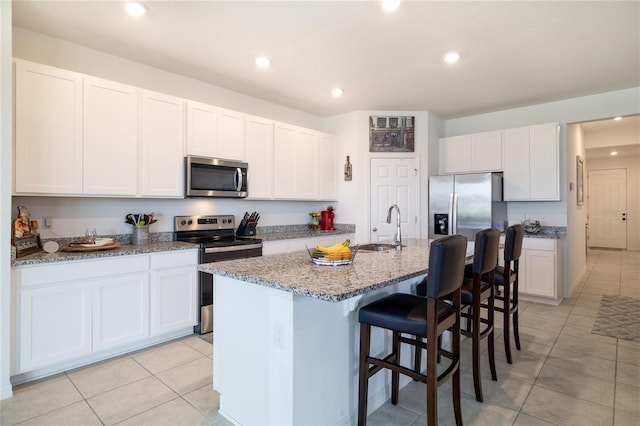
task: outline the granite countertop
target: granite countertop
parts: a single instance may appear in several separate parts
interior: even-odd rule
[[[119,248],[98,251],[86,252],[70,252],[58,251],[50,254],[43,251],[12,260],[11,266],[21,266],[73,261],[91,259],[153,253],[181,250],[196,249],[198,246],[194,244],[174,241],[162,241],[158,242],[152,242],[146,245],[136,246],[138,245],[122,244]]]
[[[552,226],[542,226],[539,232],[535,233],[529,233],[525,232],[525,238],[553,239],[558,239],[566,237],[566,227]]]
[[[336,224],[335,229],[331,231],[311,230],[308,225],[294,225],[280,226],[258,227],[256,238],[260,238],[265,242],[282,240],[308,238],[319,237],[331,235],[335,235],[355,233],[355,225],[343,224]]]
[[[224,276],[305,296],[332,302],[337,302],[422,275],[427,274],[429,255],[429,240],[415,239],[402,240],[407,246],[401,251],[392,250],[381,252],[357,252],[352,265],[340,266],[320,266],[313,263],[306,251],[270,256],[198,265],[198,270],[205,272]],[[469,258],[473,254],[472,250],[468,252]]]

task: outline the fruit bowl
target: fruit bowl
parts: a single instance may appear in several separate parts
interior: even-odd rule
[[[539,232],[541,228],[540,222],[536,220],[525,220],[523,223],[524,229],[526,233],[530,233],[531,234]]]
[[[349,239],[330,247],[318,246],[311,249],[307,247],[307,250],[313,262],[318,265],[329,266],[333,266],[348,265],[352,264],[358,250],[358,246],[351,247]]]

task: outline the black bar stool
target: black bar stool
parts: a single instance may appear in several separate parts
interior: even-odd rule
[[[461,291],[466,253],[467,238],[460,235],[452,235],[433,242],[430,247],[429,270],[426,286],[426,297],[400,293],[392,294],[359,309],[360,335],[358,420],[358,426],[366,425],[368,389],[368,379],[379,371],[386,368],[392,371],[391,402],[395,405],[398,401],[400,373],[427,384],[427,425],[437,425],[437,387],[452,376],[453,402],[456,424],[462,425],[460,398],[460,376],[459,363]],[[384,358],[376,358],[369,355],[371,326],[379,327],[393,331],[392,352]],[[400,365],[400,351],[401,343],[412,345],[417,352],[427,348],[427,366],[426,375]],[[452,339],[451,352],[438,348],[437,339],[448,329],[452,329]],[[436,357],[437,353],[451,361],[438,376]],[[450,295],[451,303],[441,300],[444,295]]]
[[[503,313],[503,333],[506,359],[510,365],[512,362],[512,358],[510,342],[510,324],[512,319],[514,337],[516,348],[520,351],[520,345],[518,325],[518,293],[519,259],[521,255],[524,233],[524,227],[521,223],[507,228],[504,246],[504,266],[497,266],[495,273],[495,286],[502,291],[495,298],[503,302],[503,306],[494,306],[494,310]]]

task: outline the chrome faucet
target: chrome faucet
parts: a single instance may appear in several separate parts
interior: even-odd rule
[[[396,233],[394,237],[393,245],[394,245],[396,250],[402,250],[401,224],[400,209],[395,203],[389,207],[387,218],[387,223],[391,224],[391,217],[393,209],[395,208],[397,213],[396,216],[397,226]]]

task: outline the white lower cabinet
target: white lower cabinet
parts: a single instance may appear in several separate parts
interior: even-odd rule
[[[93,351],[101,351],[134,342],[149,336],[149,276],[146,271],[133,274],[100,280],[98,279],[93,291]]]
[[[16,302],[13,364],[12,374],[20,374],[39,369],[54,369],[63,364],[68,368],[85,364],[101,354],[115,353],[123,348],[130,349],[140,348],[157,342],[158,336],[189,330],[196,322],[197,303],[196,296],[197,249],[189,250],[78,261],[24,266],[12,268],[13,297]]]
[[[531,296],[534,300],[552,303],[559,303],[562,298],[562,266],[558,244],[559,240],[553,239],[525,238],[523,241],[523,248],[519,266],[520,268],[519,293],[526,297]]]
[[[193,326],[197,324],[196,307],[198,302],[197,297],[197,256],[190,252],[184,252],[173,254],[159,254],[152,257],[151,262],[151,280],[152,284],[150,294],[151,306],[150,319],[151,317],[150,330],[152,336],[160,335]]]

